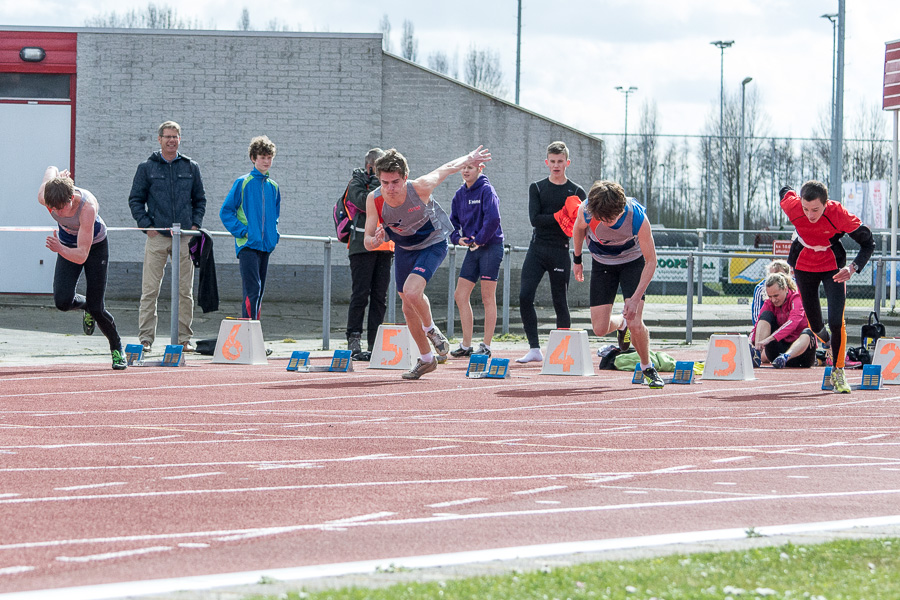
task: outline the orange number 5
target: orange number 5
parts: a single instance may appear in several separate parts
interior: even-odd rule
[[[383,329],[382,350],[385,352],[393,354],[393,358],[389,360],[386,358],[382,359],[381,364],[393,366],[399,363],[403,356],[403,352],[401,348],[390,341],[402,331],[399,329]]]

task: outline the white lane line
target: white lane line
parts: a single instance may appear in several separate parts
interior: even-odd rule
[[[12,575],[27,572],[34,570],[37,567],[29,566],[13,566],[11,567],[6,567],[0,568],[0,575]]]
[[[60,491],[72,491],[85,489],[89,489],[109,487],[125,485],[128,484],[125,482],[109,482],[105,483],[91,484],[72,486],[54,488],[55,490]]]
[[[556,505],[561,504],[561,501],[551,500],[538,500],[534,503],[539,504]]]
[[[191,549],[202,549],[209,548],[211,545],[207,543],[178,543],[178,547],[182,548]]]
[[[167,439],[178,438],[185,437],[181,434],[174,434],[172,435],[159,436],[153,437],[139,438],[135,438],[129,441],[135,442],[152,441]]]
[[[417,449],[416,452],[428,452],[440,450],[444,450],[457,448],[459,446],[453,445],[447,445],[449,446],[428,447],[430,448]]]
[[[716,463],[725,463],[746,460],[752,458],[749,456],[737,456],[735,457],[731,457],[713,460],[709,462]]]
[[[513,492],[514,495],[524,495],[533,494],[562,489],[567,489],[568,486],[562,485],[556,486],[551,486],[526,490],[521,491]]]
[[[0,498],[6,498],[17,497],[21,495],[18,493],[0,493]]]
[[[714,485],[727,486],[734,486],[738,484],[735,482],[714,482]]]
[[[799,475],[788,475],[787,478],[804,479],[810,479],[810,477],[809,476]]]
[[[685,423],[687,421],[683,420],[673,420],[675,421],[670,421],[658,423],[650,423],[649,425],[656,427],[667,425],[672,425]]]
[[[194,478],[221,475],[226,474],[223,472],[207,472],[205,473],[199,473],[182,475],[161,477],[161,479],[168,480],[176,480]]]
[[[589,552],[655,547],[667,545],[742,539],[746,538],[746,528],[684,532],[636,537],[499,548],[477,551],[405,557],[387,557],[363,561],[208,575],[56,589],[57,596],[69,600],[93,600],[97,598],[115,598],[127,596],[173,593],[182,590],[206,590],[219,587],[255,584],[263,577],[281,580],[305,580],[327,577],[376,572],[388,565],[412,569],[460,565],[481,562],[555,556]],[[860,527],[875,527],[900,524],[900,515],[865,519],[766,526],[755,528],[759,533],[766,536],[845,530]]]
[[[892,434],[876,434],[878,435],[873,435],[865,437],[859,438],[860,441],[876,439],[887,437]]]
[[[328,521],[327,524],[342,524],[364,522],[391,516],[395,515],[397,513],[384,511],[380,512],[334,520]]]
[[[426,505],[431,508],[440,508],[460,505],[484,501],[488,499],[485,498],[477,497],[463,499],[443,502]]]
[[[100,554],[74,557],[64,556],[59,556],[55,559],[61,562],[84,563],[130,557],[133,556],[168,551],[173,549],[168,546],[153,547],[126,551],[112,552]]]

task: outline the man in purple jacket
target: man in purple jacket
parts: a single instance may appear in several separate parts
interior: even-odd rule
[[[455,301],[459,309],[463,338],[458,349],[451,352],[451,356],[464,357],[473,354],[491,354],[490,346],[496,325],[497,313],[495,293],[504,251],[503,245],[504,237],[501,229],[498,196],[487,178],[483,173],[484,164],[467,164],[460,170],[464,183],[457,191],[452,201],[450,218],[454,228],[449,240],[454,244],[469,247],[461,268],[455,294]],[[471,292],[479,278],[481,282],[481,294],[485,317],[483,342],[473,351],[472,344],[474,317],[470,301]]]

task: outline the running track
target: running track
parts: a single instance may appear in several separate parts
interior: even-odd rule
[[[260,367],[228,367],[192,358],[184,368],[131,368],[120,374],[100,364],[0,369],[0,599],[39,596],[13,593],[47,589],[46,597],[103,597],[104,583],[145,582],[117,588],[134,594],[168,590],[145,583],[160,579],[180,590],[178,579],[213,574],[207,586],[225,583],[224,574],[304,567],[339,570],[348,563],[387,564],[394,558],[461,553],[482,559],[510,555],[509,548],[563,546],[647,536],[885,517],[900,515],[900,386],[842,396],[820,391],[822,369],[793,371],[757,370],[757,381],[668,386],[662,393],[631,384],[631,374],[605,371],[592,378],[541,376],[539,365],[515,366],[510,380],[467,380],[464,360],[452,361],[418,382],[403,382],[396,371],[361,370],[351,374],[287,373],[283,359]],[[856,384],[861,372],[848,371]]]

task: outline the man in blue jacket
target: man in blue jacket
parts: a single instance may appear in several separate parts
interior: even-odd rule
[[[139,340],[148,354],[155,339],[158,319],[157,302],[168,257],[172,255],[172,239],[169,231],[157,231],[151,228],[171,228],[175,222],[183,229],[201,229],[206,206],[206,198],[199,165],[190,158],[178,152],[181,139],[181,126],[173,121],[166,121],[158,127],[159,150],[138,166],[129,197],[129,206],[138,227],[148,228],[142,274],[142,290],[139,312]],[[194,348],[190,341],[192,335],[194,267],[189,255],[188,243],[191,236],[184,235],[180,243],[179,312],[178,343],[184,345],[184,352],[193,352]]]
[[[250,173],[236,179],[220,210],[220,217],[225,227],[235,238],[235,246],[242,279],[243,296],[242,305],[242,317],[259,320],[261,300],[264,292],[269,257],[280,237],[277,228],[280,212],[281,197],[278,184],[268,176],[277,148],[266,135],[252,138],[249,148],[249,157],[254,166]]]
[[[453,357],[462,357],[474,354],[491,354],[490,346],[497,321],[496,288],[504,252],[503,245],[504,238],[501,227],[498,195],[483,172],[484,164],[465,164],[460,172],[464,182],[453,197],[450,218],[454,228],[449,238],[453,244],[467,246],[469,250],[462,264],[455,292],[455,301],[458,306],[463,333],[463,338],[458,349],[451,352]],[[472,346],[474,318],[470,297],[475,285],[480,279],[481,285],[481,294],[484,311],[484,338],[475,351]]]

